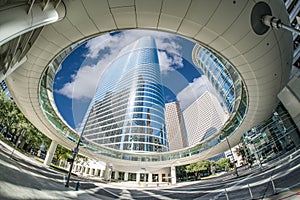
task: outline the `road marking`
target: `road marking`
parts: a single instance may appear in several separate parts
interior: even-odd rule
[[[174,200],[174,198],[170,198],[165,196],[153,193],[149,191],[142,191],[145,193],[152,197],[153,197],[164,200]]]
[[[129,199],[133,199],[130,192],[126,189],[122,189],[122,193],[121,191],[120,196],[118,196],[119,198],[117,199],[127,199],[125,200]]]

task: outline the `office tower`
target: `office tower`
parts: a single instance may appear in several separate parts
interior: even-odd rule
[[[289,18],[292,26],[298,29],[300,29],[300,1],[296,0],[284,0],[285,5],[287,10],[289,14]],[[293,66],[299,69],[300,67],[300,36],[296,34],[298,33],[293,33],[293,48],[294,52],[293,57]],[[295,69],[294,71],[296,71]]]
[[[164,108],[165,110],[164,96],[161,81],[160,68],[155,40],[151,37],[144,37],[122,49],[105,73],[104,78],[101,80],[95,96],[90,105],[82,124],[83,136],[88,140],[97,144],[120,150],[139,152],[163,152],[168,151],[168,145],[165,128]]]
[[[7,98],[12,100],[13,99],[11,95],[10,94],[5,81],[4,80],[0,82],[0,85],[3,92]]]
[[[230,64],[228,64],[225,60],[213,53],[207,49],[196,44],[193,51],[193,56],[194,64],[200,68],[204,73],[207,77],[210,82],[215,89],[216,93],[223,99],[224,104],[226,108],[229,113],[234,113],[235,98],[240,95],[240,92],[235,94],[235,84],[238,85],[237,83],[240,82],[239,76],[237,74],[233,69]]]
[[[217,98],[209,92],[206,92],[201,96],[187,108],[183,112],[183,116],[185,123],[188,138],[188,142],[189,146],[196,144],[208,138],[213,135],[218,133],[228,118],[228,115],[224,111],[219,102]]]
[[[184,148],[188,146],[185,131],[183,119],[179,103],[177,102],[166,103],[165,113],[166,129],[166,131],[169,145],[169,149],[170,151]]]

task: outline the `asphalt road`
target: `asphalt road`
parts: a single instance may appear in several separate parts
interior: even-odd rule
[[[65,174],[46,167],[22,156],[15,155],[11,158],[11,151],[0,144],[0,199],[105,199],[139,199],[148,200],[163,199],[167,200],[180,199],[186,200],[193,199],[197,200],[218,199],[231,199],[262,199],[270,196],[274,194],[300,187],[300,155],[295,154],[292,158],[286,157],[280,161],[267,165],[263,166],[263,169],[243,170],[239,172],[240,176],[236,177],[230,174],[213,179],[181,184],[181,183],[171,186],[139,188],[119,183],[111,183],[107,184],[91,180],[84,179],[73,176],[70,182],[70,188],[64,188],[64,178]],[[79,191],[74,191],[75,181],[80,180],[81,186]],[[253,196],[250,195],[249,187]]]

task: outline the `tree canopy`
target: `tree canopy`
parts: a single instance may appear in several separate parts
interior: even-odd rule
[[[16,145],[16,148],[24,149],[25,151],[36,150],[41,146],[42,142],[46,143],[49,148],[50,140],[35,127],[29,121],[19,109],[15,103],[15,102],[7,98],[2,90],[0,93],[0,124],[1,138],[6,139],[10,141]]]
[[[195,163],[191,163],[191,164],[185,166],[185,172],[188,173],[193,173],[199,180],[201,173],[202,175],[204,174],[208,175],[210,174],[214,174],[216,170],[224,170],[226,171],[233,167],[232,166],[232,165],[229,158],[222,158],[217,161],[217,162],[210,160],[201,160]],[[182,171],[178,171],[178,173],[183,173]]]

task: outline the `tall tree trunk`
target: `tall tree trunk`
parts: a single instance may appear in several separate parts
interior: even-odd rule
[[[24,139],[23,137],[22,140],[19,146],[20,149],[23,149],[25,145],[26,141],[25,137]]]
[[[22,148],[20,147],[19,146],[21,143],[24,137],[25,131],[25,129],[21,129],[20,133],[16,142],[16,148]],[[24,147],[24,144],[23,145]]]

